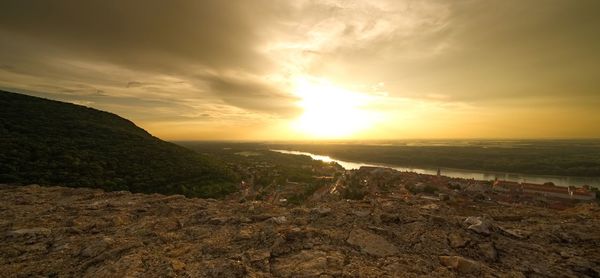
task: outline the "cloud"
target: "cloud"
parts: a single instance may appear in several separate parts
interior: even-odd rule
[[[27,0],[21,1],[8,0],[0,3],[0,27],[8,32],[36,39],[41,44],[58,48],[70,55],[90,59],[105,61],[125,66],[147,70],[158,67],[158,70],[178,68],[181,63],[216,68],[240,68],[259,71],[269,60],[257,55],[256,49],[261,40],[260,27],[261,23],[276,15],[267,5],[263,5],[258,1],[196,1],[174,0],[167,4],[158,0],[131,1],[121,2],[92,0],[90,1],[64,0],[42,3]]]
[[[208,90],[226,103],[238,107],[263,113],[282,115],[287,117],[296,116],[301,112],[297,104],[299,100],[297,97],[285,93],[279,89],[263,81],[250,77],[242,78],[223,75],[206,75],[199,78],[208,85]]]
[[[419,3],[408,1],[411,5],[399,10],[396,6],[379,12],[379,16],[374,19],[365,11],[365,17],[375,21],[371,23],[365,18],[363,26],[390,26],[365,41],[360,39],[363,32],[339,32],[330,41],[339,43],[328,44],[328,51],[319,51],[320,59],[314,59],[309,67],[312,74],[334,78],[340,82],[373,83],[384,81],[392,95],[419,98],[434,94],[449,95],[449,100],[492,103],[497,100],[530,96],[563,98],[574,97],[585,99],[589,95],[597,95],[597,81],[600,76],[593,66],[600,62],[600,37],[593,35],[600,24],[600,17],[593,15],[600,7],[599,1],[546,1],[542,3],[534,1],[503,1],[491,3],[484,1],[434,1]],[[347,15],[341,14],[322,20],[350,26],[357,15],[349,11]]]
[[[291,84],[298,75],[320,78],[347,88],[366,88],[385,83],[385,91],[380,106],[370,108],[389,111],[391,118],[407,116],[394,111],[421,103],[431,111],[463,110],[473,114],[472,107],[482,107],[499,115],[507,112],[506,105],[525,108],[563,105],[566,112],[600,103],[598,89],[600,54],[600,36],[596,35],[600,20],[597,14],[600,2],[592,0],[570,1],[553,0],[543,1],[404,1],[388,0],[354,1],[331,0],[325,1],[301,0],[297,1],[241,0],[172,1],[148,0],[114,1],[108,0],[58,0],[54,1],[0,0],[0,86],[37,95],[86,104],[150,124],[198,121],[197,128],[208,122],[215,123],[210,130],[225,122],[234,126],[272,125],[298,116],[301,112]]]

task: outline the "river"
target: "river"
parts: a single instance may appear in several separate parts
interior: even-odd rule
[[[540,184],[551,182],[558,186],[568,186],[572,185],[576,186],[589,185],[595,187],[600,188],[600,177],[583,177],[555,176],[537,175],[513,173],[485,171],[457,169],[445,168],[440,168],[442,175],[450,177],[467,179],[484,180],[493,180],[495,179],[518,182],[524,182]],[[288,154],[311,156],[312,159],[327,162],[335,162],[339,164],[347,170],[353,169],[357,169],[363,166],[383,167],[390,168],[400,171],[408,171],[423,174],[428,174],[433,175],[437,174],[437,168],[426,168],[404,167],[392,165],[372,163],[353,162],[336,159],[329,156],[313,154],[307,152],[284,150],[272,149],[271,151]]]

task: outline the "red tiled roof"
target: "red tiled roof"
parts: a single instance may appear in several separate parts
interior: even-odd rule
[[[495,184],[498,186],[515,189],[520,189],[539,192],[557,193],[564,194],[569,194],[569,187],[563,187],[547,184],[520,183],[509,181],[499,181]],[[572,189],[573,195],[584,196],[592,196],[593,193],[583,188],[577,188],[573,190]]]

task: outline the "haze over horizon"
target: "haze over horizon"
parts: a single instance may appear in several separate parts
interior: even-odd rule
[[[600,138],[600,104],[600,39],[598,35],[600,2],[596,1],[301,1],[72,1],[64,0],[48,2],[7,0],[0,2],[0,88],[17,92],[80,104],[115,113],[127,118],[159,137],[169,140],[347,140],[437,138]]]

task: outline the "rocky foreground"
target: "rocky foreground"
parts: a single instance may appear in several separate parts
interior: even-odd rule
[[[5,277],[406,277],[425,276],[448,277],[598,277],[600,272],[600,210],[596,204],[583,204],[571,209],[560,211],[541,208],[483,203],[462,203],[414,198],[372,198],[367,201],[328,201],[305,207],[287,207],[258,202],[243,202],[190,199],[180,196],[148,195],[123,192],[105,192],[98,190],[32,186],[0,186],[0,276]]]

